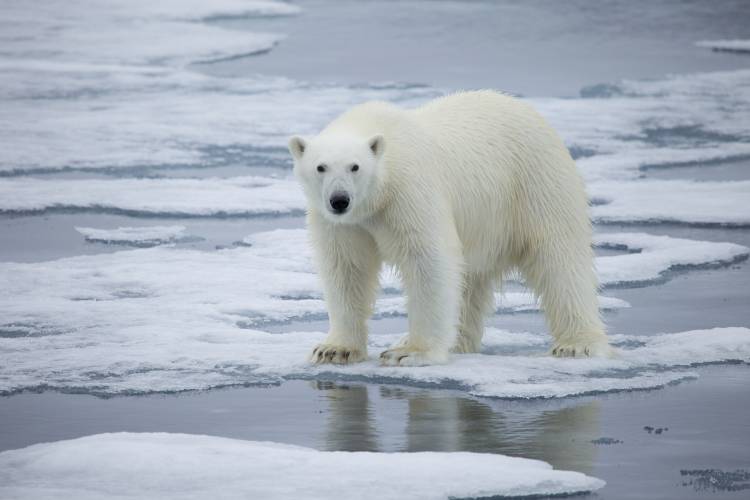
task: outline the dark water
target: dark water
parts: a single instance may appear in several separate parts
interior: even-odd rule
[[[750,38],[750,4],[745,0],[728,0],[723,2],[670,0],[598,1],[574,0],[561,2],[553,0],[511,1],[384,1],[372,0],[354,1],[306,0],[298,2],[305,10],[304,15],[272,21],[227,20],[220,23],[240,29],[244,27],[260,28],[289,34],[277,48],[260,57],[211,66],[208,71],[231,75],[258,73],[289,76],[296,79],[353,84],[373,82],[413,82],[454,89],[488,87],[529,96],[574,96],[586,85],[617,80],[658,78],[667,74],[728,69],[741,65],[742,55],[715,52],[694,46],[696,40]]]

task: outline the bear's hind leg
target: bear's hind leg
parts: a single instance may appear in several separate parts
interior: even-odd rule
[[[493,280],[488,276],[476,274],[468,274],[464,280],[464,285],[458,337],[452,352],[459,353],[474,353],[479,352],[484,331],[484,321],[487,314],[494,307]]]
[[[529,285],[540,298],[547,323],[554,338],[554,343],[551,352],[555,357],[567,357],[608,356],[611,352],[598,309],[597,280],[593,264],[593,253],[587,241],[572,245],[563,241],[544,244],[525,255],[520,267]]]

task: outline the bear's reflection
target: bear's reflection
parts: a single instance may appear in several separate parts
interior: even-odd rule
[[[377,451],[378,445],[374,421],[367,386],[339,384],[331,382],[318,381],[313,383],[315,388],[323,391],[329,407],[326,431],[326,448],[332,451]]]
[[[599,407],[597,401],[516,402],[481,400],[448,392],[406,388],[325,382],[316,382],[315,387],[323,392],[328,408],[324,447],[329,450],[364,451],[466,451],[503,454],[545,460],[556,468],[590,473],[596,448],[590,441],[599,437]]]

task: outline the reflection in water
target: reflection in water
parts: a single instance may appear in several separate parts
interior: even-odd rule
[[[376,422],[379,410],[396,402],[405,402],[404,438],[395,445],[397,451],[465,451],[502,454],[545,460],[556,468],[590,473],[597,449],[591,441],[599,437],[599,406],[597,400],[564,402],[517,402],[481,400],[452,393],[388,386],[377,386],[336,384],[332,382],[315,382],[313,386],[324,392],[324,398],[328,403],[328,416],[324,446],[327,450],[368,451],[395,451],[379,440]]]
[[[359,385],[336,384],[332,382],[316,381],[311,383],[316,389],[324,391],[325,397],[329,404],[329,409],[326,430],[326,449],[330,451],[378,451],[376,432],[369,400],[367,386]]]

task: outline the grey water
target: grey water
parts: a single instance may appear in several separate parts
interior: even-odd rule
[[[660,389],[551,400],[512,401],[473,397],[455,391],[373,384],[291,381],[278,386],[106,398],[57,392],[23,393],[0,398],[0,451],[101,432],[182,432],[291,443],[327,450],[414,451],[430,450],[499,453],[545,460],[557,468],[580,471],[606,480],[608,485],[593,496],[600,498],[749,498],[750,489],[750,367],[743,364],[697,367],[700,378]],[[750,38],[750,5],[744,1],[636,1],[632,2],[472,1],[340,2],[313,0],[299,2],[305,10],[299,16],[270,19],[218,19],[211,22],[236,29],[287,32],[287,39],[268,53],[200,67],[196,70],[232,77],[261,73],[317,81],[357,84],[391,81],[455,88],[493,87],[524,95],[573,96],[584,86],[621,79],[660,78],[670,73],[750,68],[750,56],[713,52],[693,46],[697,39]],[[726,326],[750,326],[750,264],[746,261],[722,267],[673,271],[649,286],[604,290],[630,303],[632,307],[604,313],[610,332],[642,335]],[[230,246],[253,232],[304,225],[302,217],[210,218],[148,218],[93,212],[56,212],[40,214],[0,214],[0,261],[36,262],[77,255],[127,250],[124,246],[86,242],[75,226],[183,225],[202,240],[177,244],[206,251]],[[728,241],[750,246],[750,230],[666,224],[596,226],[597,231],[638,231],[711,241]],[[748,180],[750,159],[715,164],[643,170],[643,176],[663,179]],[[125,174],[137,176],[195,176],[264,175],[289,168],[283,160],[273,160],[272,166],[236,164],[208,169],[149,169]],[[487,324],[513,330],[546,331],[539,313],[495,314]],[[406,319],[398,317],[372,321],[375,331],[403,331]],[[278,331],[328,328],[324,320],[271,326]],[[63,178],[122,175],[115,172],[65,172],[48,175]]]

